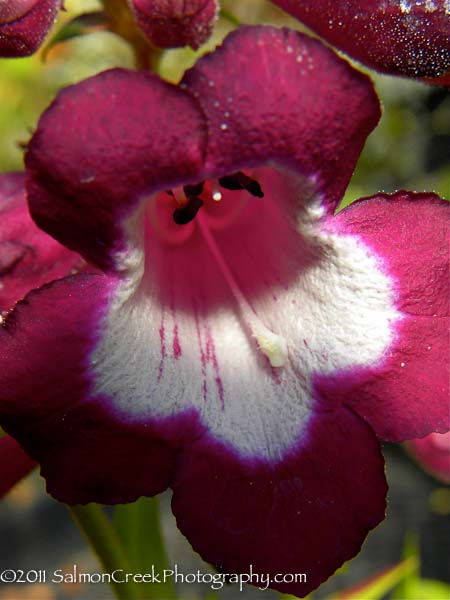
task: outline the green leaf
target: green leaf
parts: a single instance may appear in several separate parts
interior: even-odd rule
[[[55,46],[68,40],[90,33],[95,30],[106,29],[108,25],[108,18],[105,12],[101,11],[96,11],[98,12],[86,13],[79,15],[65,24],[53,37],[42,51],[42,59],[45,61],[50,50]]]
[[[449,600],[450,596],[450,586],[443,582],[430,579],[421,579],[417,578],[406,582],[405,587],[406,594],[403,598],[403,600]]]
[[[228,10],[224,8],[221,8],[219,14],[220,17],[224,18],[234,25],[236,26],[240,26],[241,25],[241,21],[234,14]]]
[[[397,565],[387,569],[363,583],[343,591],[331,596],[329,600],[362,600],[380,600],[396,586],[406,578],[417,571],[418,565],[417,557],[413,556],[407,558]]]
[[[417,569],[397,585],[391,596],[391,600],[449,600],[450,596],[450,588],[446,583],[429,579],[421,579],[419,573]],[[409,534],[406,537],[403,552],[403,556],[407,559],[415,558],[419,563],[419,544],[416,536]]]

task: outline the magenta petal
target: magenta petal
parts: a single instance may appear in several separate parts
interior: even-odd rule
[[[185,0],[181,2],[174,2],[166,0],[131,0],[130,3],[139,25],[143,32],[154,45],[163,48],[179,47],[189,45],[195,50],[208,39],[212,33],[218,10],[218,0]]]
[[[140,201],[156,191],[168,189],[195,177],[202,166],[205,140],[204,118],[196,103],[189,94],[149,73],[117,70],[108,71],[63,90],[41,118],[37,132],[31,140],[26,158],[30,209],[36,222],[58,240],[103,268],[113,268],[114,255],[124,249],[128,240],[123,228],[123,220],[138,206]]]
[[[449,257],[449,235],[448,231],[450,204],[433,194],[417,194],[402,191],[390,196],[382,194],[356,202],[336,216],[332,226],[341,232],[351,233],[378,256],[381,268],[393,281],[396,306],[402,317],[396,324],[396,337],[381,365],[369,373],[358,372],[344,373],[333,382],[323,380],[317,384],[325,396],[332,401],[338,399],[352,406],[370,423],[381,438],[395,442],[420,437],[434,431],[443,433],[450,429],[448,404],[449,392],[449,296],[448,279]]]
[[[83,262],[80,256],[70,251],[61,245],[37,227],[31,219],[26,201],[24,185],[24,174],[20,173],[0,174],[0,311],[9,309],[30,290],[56,278],[68,275],[71,271],[81,267]]]
[[[443,483],[450,484],[450,432],[445,434],[433,433],[421,439],[416,439],[408,441],[406,446],[411,454],[424,469]]]
[[[28,453],[41,464],[41,474],[46,478],[48,491],[57,499],[73,504],[95,501],[105,503],[130,502],[142,495],[153,495],[165,490],[172,475],[178,447],[197,425],[196,418],[187,412],[172,418],[134,422],[115,411],[109,398],[93,391],[94,378],[90,356],[101,334],[103,316],[117,283],[114,279],[95,274],[80,274],[48,285],[30,294],[19,304],[0,330],[0,386],[2,390],[0,413],[2,426],[20,442]]]
[[[269,27],[241,27],[228,36],[221,48],[203,58],[186,74],[181,86],[187,86],[197,97],[208,117],[209,135],[206,171],[223,174],[273,161],[309,177],[327,204],[333,209],[341,199],[367,136],[376,124],[380,115],[379,103],[370,80],[319,42],[297,32]]]
[[[298,19],[329,42],[357,60],[377,70],[391,74],[431,78],[443,76],[450,71],[450,12],[447,0],[397,0],[386,2],[386,0],[273,0],[273,2]]]
[[[17,57],[28,56],[37,50],[47,35],[54,21],[61,4],[61,0],[6,0],[0,8],[0,57]]]
[[[209,438],[201,438],[184,454],[174,484],[173,509],[179,527],[202,557],[227,573],[249,573],[250,564],[254,573],[271,574],[270,587],[303,597],[325,580],[345,561],[357,553],[367,533],[384,518],[386,486],[382,455],[371,430],[356,415],[345,409],[317,413],[313,418],[299,446],[278,463],[245,459]],[[277,574],[292,574],[307,573],[306,583],[277,583],[274,579]]]
[[[37,464],[29,457],[15,440],[9,436],[2,436],[0,440],[0,498],[6,494],[13,486],[30,472]]]

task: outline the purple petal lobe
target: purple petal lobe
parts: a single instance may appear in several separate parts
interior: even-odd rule
[[[202,166],[205,140],[204,118],[194,100],[185,92],[148,73],[117,70],[105,72],[62,91],[41,118],[38,129],[30,144],[26,159],[29,176],[27,184],[30,200],[30,209],[36,222],[53,236],[101,267],[110,268],[114,266],[114,255],[126,247],[128,233],[123,232],[123,219],[139,206],[140,201],[150,196],[155,190],[171,188],[196,175]]]
[[[195,442],[183,456],[173,487],[174,493],[172,506],[179,527],[202,557],[227,573],[250,573],[250,564],[254,573],[270,575],[269,587],[303,597],[325,580],[345,561],[357,554],[368,531],[384,518],[386,485],[381,453],[373,434],[364,422],[346,409],[315,413],[300,444],[286,457],[278,463],[244,459],[206,436]],[[306,582],[287,577],[283,583],[282,575],[306,573]],[[248,581],[258,587],[258,580]]]
[[[449,389],[449,295],[448,280],[449,258],[449,228],[450,204],[433,194],[415,194],[411,192],[399,192],[391,196],[382,195],[360,200],[335,216],[332,225],[336,230],[353,234],[378,255],[381,269],[393,280],[395,305],[401,317],[396,323],[394,340],[381,363],[369,373],[344,373],[334,381],[320,382],[319,387],[330,401],[341,400],[351,405],[370,423],[381,438],[396,441],[420,437],[434,431],[444,433],[450,428],[448,407]]]
[[[80,274],[48,285],[28,295],[8,317],[0,332],[0,385],[3,391],[0,412],[2,426],[21,443],[27,452],[41,464],[42,475],[46,478],[48,491],[58,500],[74,504],[95,501],[105,503],[131,502],[141,495],[155,495],[167,487],[173,472],[178,448],[186,439],[198,434],[197,418],[188,412],[172,418],[137,422],[117,413],[109,397],[93,392],[95,381],[90,358],[102,330],[103,317],[117,283],[114,279],[95,274]]]
[[[378,100],[369,79],[357,71],[318,41],[293,31],[268,27],[242,27],[230,34],[220,48],[200,60],[186,75],[181,85],[186,86],[195,94],[208,117],[209,139],[206,168],[221,177],[244,168],[273,161],[295,170],[312,179],[326,202],[332,207],[341,199],[366,138],[379,119],[380,112]]]
[[[0,174],[0,311],[8,310],[30,290],[56,278],[65,276],[76,270],[84,268],[81,257],[65,248],[37,227],[31,218],[26,201],[24,185],[24,175],[20,173]]]

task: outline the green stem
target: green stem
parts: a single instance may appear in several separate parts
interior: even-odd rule
[[[141,535],[146,537],[151,534],[152,544],[151,556],[147,555],[146,560],[158,566],[158,568],[162,570],[168,568],[168,561],[161,529],[159,506],[159,501],[157,497],[147,499],[147,507],[141,505],[140,508]]]
[[[68,507],[71,513],[73,518],[97,555],[106,573],[112,573],[117,570],[124,572],[132,572],[116,532],[99,505],[95,504],[89,504],[87,505],[79,505]],[[116,595],[119,600],[139,600],[139,594],[135,583],[131,581],[120,583],[111,581],[111,585]]]
[[[223,8],[221,8],[219,13],[220,17],[222,17],[229,21],[231,23],[236,26],[240,26],[241,25],[241,21],[232,13],[228,10]]]
[[[108,17],[109,29],[117,35],[121,37],[129,43],[133,50],[134,54],[136,68],[147,70],[158,73],[159,61],[162,50],[154,47],[141,32],[136,23],[129,6],[126,0],[102,0],[105,13]]]
[[[153,569],[158,573],[163,573],[165,569],[169,569],[165,547],[161,529],[158,498],[147,498],[143,497],[133,503],[126,505],[118,505],[115,510],[114,521],[114,526],[130,559],[133,569],[137,572],[148,572]],[[153,583],[142,584],[145,589],[145,595],[149,598],[163,598],[167,600],[172,600],[176,598],[175,592],[172,580],[168,580],[157,584]]]

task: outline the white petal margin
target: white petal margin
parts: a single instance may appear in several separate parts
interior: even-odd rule
[[[282,368],[272,368],[243,322],[235,301],[198,231],[187,244],[171,247],[147,236],[145,255],[135,249],[128,264],[129,274],[118,288],[100,331],[100,340],[91,357],[94,394],[106,394],[111,400],[112,408],[132,420],[166,417],[190,407],[196,407],[202,421],[213,436],[244,456],[278,461],[303,437],[313,405],[312,380],[314,375],[332,375],[342,370],[379,365],[395,337],[395,323],[402,317],[395,307],[394,283],[383,271],[380,258],[374,255],[358,237],[338,234],[327,229],[320,202],[311,195],[305,182],[267,169],[258,173],[266,194],[264,199],[257,199],[232,232],[215,232],[216,239],[243,293],[264,325],[287,341],[288,358]],[[278,229],[281,233],[275,247],[270,235]],[[249,283],[252,266],[259,274]],[[135,218],[127,224],[137,230]]]

